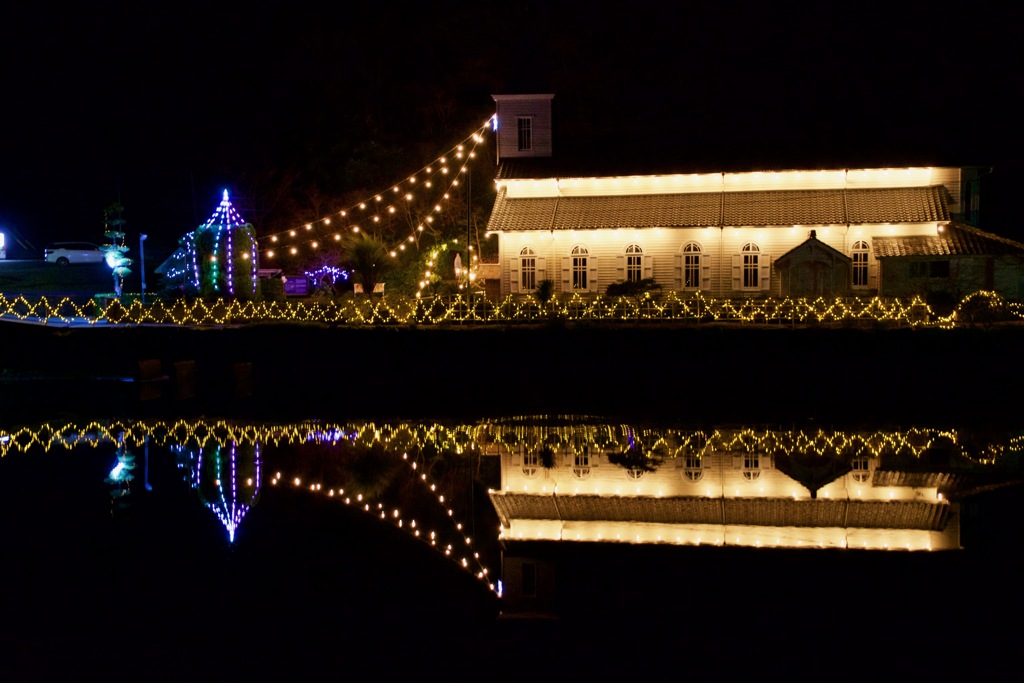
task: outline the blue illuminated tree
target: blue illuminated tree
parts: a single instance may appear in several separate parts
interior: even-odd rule
[[[224,190],[222,202],[208,221],[183,237],[182,244],[185,254],[185,285],[188,293],[205,297],[245,299],[256,299],[258,291],[258,250],[254,227],[242,219],[229,200],[228,191]]]

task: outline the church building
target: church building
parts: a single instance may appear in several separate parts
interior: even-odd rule
[[[497,195],[487,230],[499,239],[499,296],[535,293],[539,283],[550,280],[556,293],[603,294],[610,283],[646,281],[667,290],[719,298],[780,297],[912,296],[943,292],[958,298],[977,290],[995,291],[1008,299],[1024,299],[1024,244],[986,232],[965,222],[977,195],[977,169],[952,167],[816,168],[730,172],[622,172],[558,157],[553,133],[552,94],[496,95]]]

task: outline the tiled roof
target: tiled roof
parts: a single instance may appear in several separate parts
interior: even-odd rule
[[[789,262],[795,254],[805,250],[811,250],[808,252],[812,257],[823,253],[828,259],[850,262],[851,258],[813,236],[778,257],[773,263],[778,267],[785,268],[789,267]]]
[[[757,191],[724,193],[724,219],[722,224],[729,226],[752,225],[840,224],[845,222],[845,216],[842,190],[799,190],[795,191]]]
[[[1024,254],[1024,244],[986,232],[969,225],[951,222],[938,236],[905,236],[875,237],[872,241],[872,248],[876,258],[899,256],[989,255]]]
[[[628,227],[697,227],[717,224],[720,213],[721,194],[717,193],[702,193],[626,196],[508,199],[504,190],[499,193],[487,228],[508,230],[551,229],[586,229]]]
[[[930,471],[914,472],[909,472],[901,470],[892,470],[876,469],[872,476],[872,486],[897,486],[927,488],[933,487],[942,490],[949,488],[956,479],[954,474],[947,472],[934,472]]]
[[[830,225],[850,223],[875,223],[942,221],[949,220],[945,187],[936,186],[885,189],[825,190],[796,190],[635,195],[509,198],[506,189],[499,190],[488,225],[488,230],[561,230],[574,229],[772,225]]]
[[[948,191],[942,186],[908,188],[878,188],[853,190],[847,191],[848,223],[889,223],[942,221],[949,220],[948,206],[949,202]]]
[[[515,519],[539,519],[569,521],[603,521],[680,524],[737,524],[767,526],[886,528],[942,530],[948,521],[949,507],[946,503],[935,504],[922,501],[858,501],[823,499],[794,500],[789,498],[622,497],[580,495],[555,497],[543,495],[492,493],[491,500],[503,523]]]

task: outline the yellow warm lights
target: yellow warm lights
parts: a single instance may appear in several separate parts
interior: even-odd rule
[[[410,209],[414,208],[412,203],[417,198],[413,190],[418,185],[426,190],[433,187],[432,176],[448,176],[447,155],[442,155],[436,159],[437,171],[434,164],[426,166],[419,172],[410,175],[404,183],[395,184],[389,188],[392,194],[403,195]],[[489,128],[489,123],[485,123],[483,127],[479,128],[452,149],[449,153],[461,159],[467,155],[467,147],[469,158],[475,158],[475,146],[484,142],[482,133]],[[346,218],[354,209],[365,210],[369,200],[363,200],[348,209],[337,212],[337,217]],[[307,230],[312,230],[320,224],[325,226],[330,225],[331,219],[325,218],[306,224]],[[372,201],[378,203],[384,201],[381,192],[372,196]],[[388,208],[387,216],[397,216],[398,211],[394,206]],[[458,179],[449,182],[448,188],[458,187]],[[435,202],[433,212],[439,212],[443,207]],[[425,174],[426,178],[422,183],[417,179],[419,173]],[[468,173],[468,167],[464,165],[460,168],[460,173]],[[376,215],[373,219],[375,224],[381,224],[381,219]],[[442,201],[450,201],[449,193],[445,193]],[[292,237],[296,237],[294,229],[285,233]],[[275,241],[279,234],[269,236],[271,241]],[[421,224],[415,229],[422,232],[423,228]],[[354,233],[359,231],[353,226],[349,226]],[[271,252],[267,252],[266,257],[272,257]],[[385,234],[388,228],[384,227]]]
[[[137,299],[126,305],[115,302],[101,309],[90,302],[83,304],[66,297],[53,304],[46,296],[29,299],[23,295],[10,299],[0,293],[0,314],[15,320],[36,320],[50,325],[113,324],[215,325],[264,321],[357,324],[527,323],[559,318],[574,321],[632,321],[723,322],[797,325],[841,324],[848,321],[862,321],[892,326],[933,327],[947,329],[969,326],[979,317],[997,315],[1006,320],[1024,320],[1024,303],[1007,301],[992,292],[977,292],[966,297],[949,316],[938,316],[918,296],[910,300],[888,299],[720,299],[684,295],[673,291],[661,297],[586,297],[576,294],[542,304],[536,297],[510,295],[499,301],[490,301],[477,292],[471,299],[459,295],[448,300],[416,301],[416,297],[394,296],[372,300],[361,298],[325,302],[287,301],[283,303],[226,301],[157,301],[143,306]]]

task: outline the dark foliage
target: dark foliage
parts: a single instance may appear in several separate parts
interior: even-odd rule
[[[654,293],[660,293],[663,286],[657,282],[652,278],[646,278],[635,281],[622,281],[610,284],[606,289],[606,295],[610,297],[619,296],[628,296],[637,297],[649,292]]]

